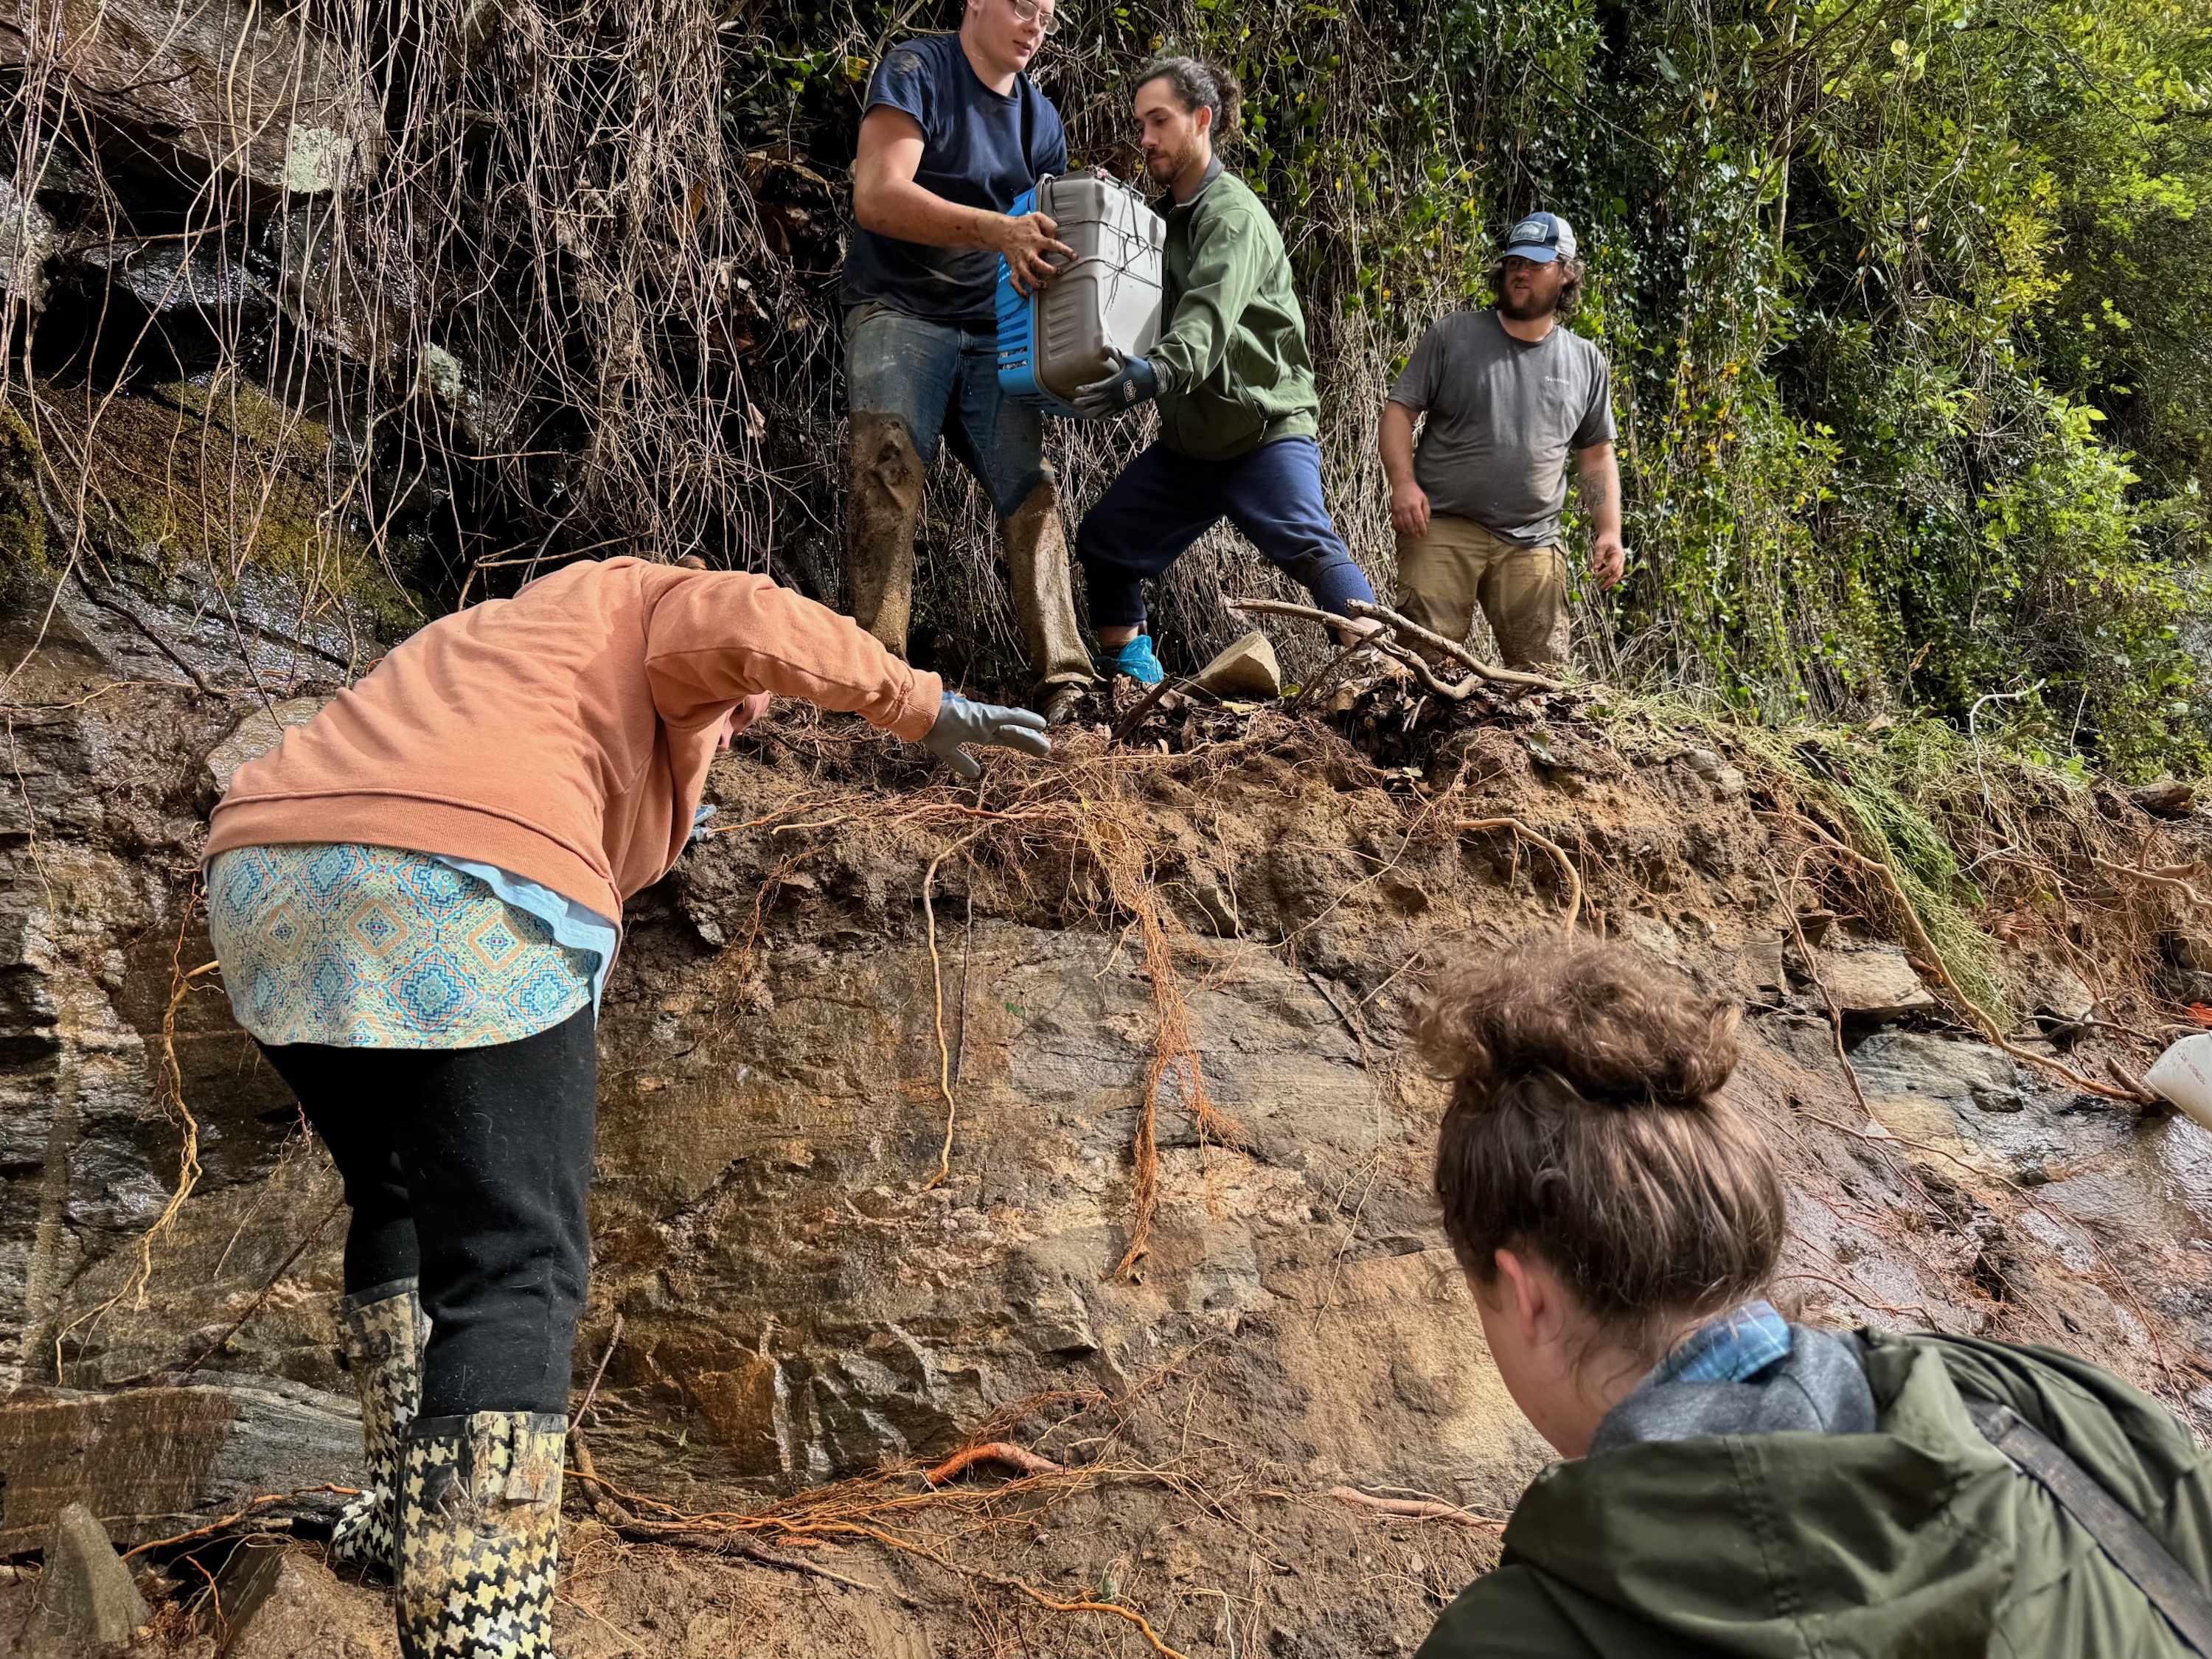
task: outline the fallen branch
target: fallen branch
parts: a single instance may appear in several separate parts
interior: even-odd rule
[[[1501,668],[1481,660],[1462,646],[1415,623],[1390,609],[1378,605],[1353,600],[1346,607],[1356,616],[1371,617],[1413,639],[1450,655],[1478,676],[1496,684],[1511,685],[1535,690],[1559,691],[1567,689],[1562,681],[1524,671]]]
[[[1507,1522],[1437,1500],[1378,1498],[1345,1486],[1329,1487],[1326,1495],[1347,1506],[1397,1518],[1441,1521],[1494,1533],[1503,1533]]]
[[[989,1442],[962,1449],[923,1475],[924,1481],[932,1487],[940,1486],[981,1462],[997,1462],[1019,1469],[1028,1476],[1066,1473],[1063,1466],[1009,1442]]]
[[[1456,684],[1439,679],[1427,659],[1389,636],[1388,624],[1363,637],[1359,643],[1369,645],[1407,666],[1430,692],[1454,702],[1464,702],[1481,688],[1487,675],[1501,674],[1509,672],[1487,668]],[[1228,602],[1231,608],[1291,617],[1340,627],[1346,618],[1316,608],[1280,601],[1245,599]]]
[[[1571,860],[1559,846],[1512,817],[1459,821],[1456,827],[1462,830],[1507,828],[1551,854],[1559,865],[1569,886],[1569,898],[1564,927],[1564,939],[1571,944],[1583,896],[1583,883]]]

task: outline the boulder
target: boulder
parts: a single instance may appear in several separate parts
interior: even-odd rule
[[[27,1633],[36,1651],[40,1640],[59,1646],[111,1646],[125,1643],[151,1615],[148,1606],[100,1522],[84,1504],[74,1502],[60,1509],[46,1536],[43,1573],[37,1607]]]
[[[1845,1017],[1863,1023],[1882,1023],[1916,1011],[1934,1008],[1937,1004],[1901,951],[1879,946],[1855,951],[1825,951],[1819,952],[1818,972],[1822,986]]]
[[[0,1404],[0,1555],[36,1547],[66,1508],[77,1504],[117,1521],[119,1534],[133,1544],[187,1529],[192,1518],[220,1516],[261,1496],[356,1480],[362,1457],[358,1412],[352,1403],[299,1384],[271,1382],[260,1388],[225,1385],[143,1388],[102,1395],[47,1389],[19,1389]],[[274,1516],[334,1516],[339,1498],[311,1492],[265,1512]]]
[[[316,1555],[283,1538],[267,1535],[247,1539],[232,1552],[215,1584],[220,1659],[295,1659],[311,1654],[320,1659],[398,1659],[398,1635],[388,1601],[368,1588],[341,1582]]]
[[[182,9],[152,0],[58,0],[58,4],[0,15],[0,66],[44,73],[55,61],[67,64],[70,96],[96,118],[87,129],[112,137],[116,161],[136,170],[152,165],[189,179],[229,172],[272,191],[308,194],[332,192],[365,173],[386,147],[380,110],[370,87],[346,74],[344,46],[303,21],[303,14],[260,8],[248,0],[218,0]]]
[[[1242,637],[1210,660],[1194,678],[1194,684],[1215,697],[1259,700],[1274,699],[1281,695],[1281,674],[1278,658],[1264,633],[1255,630]]]

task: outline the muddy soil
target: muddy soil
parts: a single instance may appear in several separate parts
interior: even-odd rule
[[[2104,1032],[2024,1024],[2019,1060],[1981,1041],[1868,920],[1789,877],[1797,852],[1755,761],[1569,696],[1437,714],[1386,688],[1343,709],[1169,710],[1117,745],[1102,726],[1066,735],[1051,762],[996,759],[982,788],[956,789],[862,726],[779,710],[714,771],[714,832],[635,904],[605,1009],[593,1291],[578,1349],[576,1402],[604,1487],[574,1480],[557,1637],[564,1656],[1060,1653],[1326,1656],[1407,1652],[1496,1546],[1480,1524],[1382,1520],[1330,1494],[1425,1495],[1499,1517],[1547,1457],[1490,1366],[1425,1189],[1440,1096],[1405,1043],[1425,961],[1564,927],[1629,940],[1748,1010],[1747,1059],[1730,1090],[1786,1159],[1796,1224],[1778,1299],[1814,1322],[1937,1328],[2059,1344],[2112,1365],[2209,1424],[2212,1135],[2058,1080],[2037,1057],[2099,1075]],[[337,1184],[282,1088],[228,1018],[191,887],[213,786],[204,761],[257,704],[187,683],[118,617],[64,596],[17,605],[8,660],[46,633],[11,693],[0,1165],[0,1327],[11,1382],[97,1390],[174,1371],[351,1394],[337,1349]],[[167,1545],[139,1558],[164,1609],[144,1651],[212,1651],[185,1608],[208,1559]],[[986,1461],[933,1488],[922,1471],[978,1437],[1015,1443],[1060,1466],[1038,1474]],[[2017,1007],[2050,1000],[2055,963],[2023,947],[2002,960]],[[1896,980],[1911,994],[1869,999],[1837,1035],[1819,986]],[[699,1514],[754,1517],[748,1529],[665,1535],[665,1522]],[[187,1122],[198,1173],[142,1255],[177,1188]],[[1140,1171],[1156,1158],[1156,1195],[1139,1253]],[[155,1519],[115,1519],[128,1544],[166,1535]],[[1794,913],[1826,930],[1800,955]]]

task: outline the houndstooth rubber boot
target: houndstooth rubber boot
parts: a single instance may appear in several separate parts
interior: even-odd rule
[[[421,1389],[421,1358],[430,1329],[418,1297],[416,1279],[408,1279],[387,1283],[346,1297],[340,1307],[349,1360],[359,1391],[367,1469],[366,1487],[343,1509],[333,1529],[330,1553],[339,1561],[392,1571],[396,1566],[393,1493],[398,1478],[400,1437],[417,1411]]]
[[[402,1439],[398,1511],[398,1565],[396,1597],[401,1650],[406,1659],[550,1659],[566,1416],[481,1412],[470,1416],[416,1419]]]

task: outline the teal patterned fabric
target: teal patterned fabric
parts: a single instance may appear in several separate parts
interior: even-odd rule
[[[515,1041],[557,1024],[592,1000],[599,953],[561,945],[545,921],[499,898],[484,881],[422,853],[359,844],[252,846],[224,852],[210,863],[207,879],[210,930],[236,1018],[263,1043],[406,1048],[463,1048]]]

